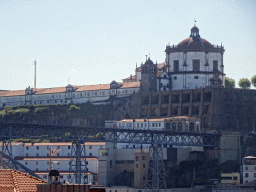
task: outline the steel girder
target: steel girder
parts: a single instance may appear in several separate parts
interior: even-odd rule
[[[2,152],[0,152],[0,167],[4,168],[5,169],[16,169],[18,170],[29,174],[40,179],[42,179],[39,176],[22,164],[21,163],[14,159],[10,156]]]
[[[69,170],[69,176],[68,181],[69,183],[84,184],[88,184],[88,177],[87,173],[88,171],[87,167],[88,163],[86,160],[86,154],[85,143],[83,142],[77,141],[79,142],[72,142],[71,154],[71,158],[69,164],[70,165]]]
[[[217,138],[221,135],[217,134],[200,133],[192,132],[178,132],[164,131],[148,130],[124,129],[110,128],[88,127],[59,126],[49,125],[29,124],[7,123],[0,123],[0,137],[5,138],[21,138],[40,139],[44,139],[60,141],[75,141],[96,142],[111,142],[124,143],[147,144],[176,145],[179,146],[217,146]]]

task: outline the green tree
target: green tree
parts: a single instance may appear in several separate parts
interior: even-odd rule
[[[80,113],[80,107],[74,106],[76,105],[71,105],[68,110],[68,113],[72,119],[73,118],[79,117]]]
[[[249,89],[251,85],[251,83],[249,79],[247,78],[241,78],[238,83],[239,87],[245,89]]]
[[[251,83],[256,89],[256,75],[254,75],[251,79]]]
[[[225,87],[230,88],[235,88],[235,80],[231,78],[225,77]]]

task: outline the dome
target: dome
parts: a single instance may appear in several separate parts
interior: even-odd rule
[[[147,64],[155,64],[153,62],[149,57],[148,60],[144,63]]]
[[[191,28],[191,32],[199,32],[199,29],[195,26]]]
[[[182,41],[178,44],[179,47],[188,48],[212,48],[213,46],[210,42],[204,39],[199,37],[197,38],[196,38],[191,37],[187,38]]]

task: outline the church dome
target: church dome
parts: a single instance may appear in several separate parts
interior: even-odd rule
[[[148,59],[145,63],[145,64],[149,65],[150,64],[154,64],[152,60],[149,58]]]
[[[212,48],[213,46],[210,42],[200,37],[199,33],[199,29],[195,26],[191,28],[191,34],[189,38],[185,39],[178,44],[179,47],[184,48],[192,48],[190,49],[196,48],[194,49],[203,48]]]
[[[191,37],[187,38],[182,41],[178,44],[179,47],[188,48],[203,48],[201,47],[208,48],[212,48],[213,46],[210,42],[204,39],[199,37],[200,38],[196,38]]]

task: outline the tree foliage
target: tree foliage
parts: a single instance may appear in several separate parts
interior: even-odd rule
[[[249,79],[247,78],[241,78],[238,83],[239,87],[245,89],[249,89],[251,85],[251,83]]]
[[[235,80],[231,78],[225,77],[225,87],[230,88],[235,88]]]
[[[251,83],[256,89],[256,75],[254,75],[251,79]]]

